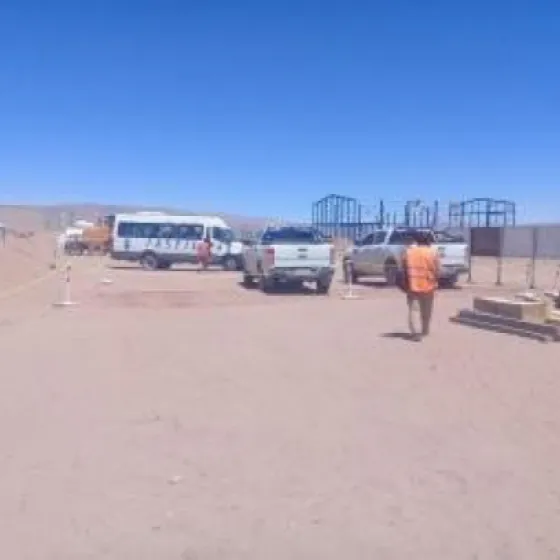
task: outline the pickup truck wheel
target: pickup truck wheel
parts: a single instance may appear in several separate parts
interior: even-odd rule
[[[159,265],[157,257],[154,253],[149,252],[142,255],[140,262],[141,266],[146,270],[157,270]]]
[[[266,277],[266,276],[262,275],[259,279],[259,289],[264,293],[268,293],[272,292],[274,286],[274,282],[273,280]]]
[[[331,281],[318,281],[317,283],[316,290],[317,294],[322,295],[327,295],[329,292],[331,285]]]
[[[397,282],[398,266],[396,262],[392,260],[390,260],[385,263],[384,268],[384,274],[387,286],[395,286]]]
[[[456,276],[452,276],[444,278],[440,278],[438,282],[440,288],[449,289],[451,289],[455,287],[458,281],[458,277]]]

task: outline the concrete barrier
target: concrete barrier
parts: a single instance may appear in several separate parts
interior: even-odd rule
[[[457,315],[450,318],[451,322],[468,326],[479,329],[513,335],[543,342],[560,342],[560,334],[559,327],[552,323],[538,323],[520,320],[509,317],[505,317],[489,313],[484,313],[467,309],[459,310]]]
[[[539,323],[544,323],[547,316],[547,304],[543,301],[536,301],[513,300],[496,297],[475,297],[473,301],[473,308],[476,312],[488,314],[524,321]]]

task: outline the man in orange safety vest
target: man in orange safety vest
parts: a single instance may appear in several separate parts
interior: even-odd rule
[[[403,258],[403,290],[407,293],[408,319],[411,334],[415,340],[420,340],[429,334],[434,301],[435,292],[438,286],[438,278],[440,263],[438,253],[431,247],[432,237],[430,232],[416,231],[414,235],[413,243],[405,250]],[[419,313],[421,326],[417,328],[417,318]]]

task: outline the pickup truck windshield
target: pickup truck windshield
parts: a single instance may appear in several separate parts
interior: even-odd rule
[[[216,240],[225,243],[230,243],[236,239],[232,230],[228,228],[216,227],[212,227],[212,237]]]
[[[466,243],[464,236],[460,234],[452,234],[448,232],[439,231],[434,232],[435,242],[440,243],[452,244],[453,243],[462,244]]]
[[[289,227],[285,228],[266,230],[261,239],[261,245],[284,244],[318,244],[325,243],[325,241],[318,231],[310,229],[293,227]]]

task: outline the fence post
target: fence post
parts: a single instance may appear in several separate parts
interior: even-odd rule
[[[468,250],[467,258],[468,272],[467,279],[467,283],[472,283],[472,227],[468,227],[468,243],[467,252]]]
[[[531,231],[532,237],[531,263],[531,271],[530,278],[529,289],[535,289],[536,281],[536,261],[538,249],[538,231],[537,227],[533,227]]]
[[[496,286],[500,286],[504,283],[502,282],[503,264],[503,256],[504,234],[504,228],[500,226],[499,231],[499,242],[497,262],[497,269]]]

